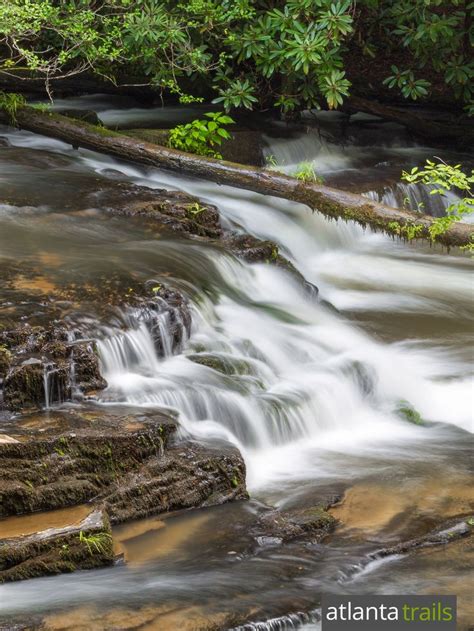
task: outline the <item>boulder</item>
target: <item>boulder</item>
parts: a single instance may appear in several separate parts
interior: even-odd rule
[[[64,116],[78,120],[94,125],[102,125],[102,121],[100,119],[98,115],[95,111],[77,108],[63,108],[65,109],[56,110],[56,113],[60,114]]]

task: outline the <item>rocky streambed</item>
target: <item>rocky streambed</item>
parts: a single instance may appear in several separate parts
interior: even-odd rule
[[[0,538],[0,582],[11,581],[108,565],[117,561],[112,548],[111,524],[177,510],[216,505],[247,498],[244,461],[236,448],[229,445],[205,446],[178,437],[179,419],[169,412],[123,414],[92,405],[100,392],[108,387],[101,370],[96,339],[105,335],[104,322],[123,328],[145,326],[152,339],[158,357],[180,353],[193,325],[187,298],[178,291],[152,281],[142,283],[125,273],[96,277],[79,282],[51,285],[28,263],[2,266],[3,283],[14,299],[7,302],[0,324],[0,378],[3,407],[0,440],[0,518],[34,514],[42,524],[49,522],[37,514],[41,511],[54,511],[74,506],[87,506],[89,513],[78,522],[22,534],[22,522],[19,518],[17,535]],[[74,203],[77,213],[95,207],[113,215],[126,216],[142,223],[154,238],[165,231],[217,244],[247,261],[277,264],[299,278],[293,266],[279,254],[277,244],[222,229],[217,208],[183,192],[152,189],[116,182],[93,193],[79,194]],[[289,526],[288,533],[301,532],[306,528],[326,531],[331,520],[326,523],[323,515],[301,517],[303,525]],[[197,353],[189,359],[222,371],[218,359]],[[99,319],[92,321],[82,315],[91,304]]]
[[[469,579],[473,527],[465,361],[471,327],[466,279],[469,261],[444,258],[424,248],[410,248],[351,226],[328,223],[302,206],[131,166],[21,132],[10,133],[0,148],[1,173],[8,177],[0,206],[0,375],[3,399],[0,415],[0,629],[187,629],[298,628],[317,624],[320,593],[378,593],[382,587],[395,593],[458,593],[461,629],[470,628]],[[330,154],[330,164],[346,157]]]

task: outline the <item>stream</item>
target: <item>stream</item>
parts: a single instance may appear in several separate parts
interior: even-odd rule
[[[467,256],[450,256],[426,244],[407,244],[349,223],[330,221],[300,204],[127,164],[36,135],[4,128],[0,133],[11,145],[0,150],[0,263],[26,264],[35,268],[35,278],[0,294],[4,306],[18,303],[18,314],[40,306],[20,303],[23,288],[53,289],[56,285],[116,273],[130,274],[135,280],[164,282],[184,293],[191,303],[193,327],[181,353],[158,358],[146,326],[125,327],[112,317],[106,322],[92,304],[66,306],[64,315],[97,337],[102,372],[109,385],[94,406],[122,407],[133,411],[166,407],[179,411],[180,433],[206,443],[232,442],[245,458],[250,501],[156,517],[117,526],[113,535],[127,562],[108,568],[0,586],[0,629],[11,629],[16,621],[41,613],[48,629],[190,629],[206,624],[215,629],[231,613],[254,621],[241,629],[319,629],[318,610],[321,593],[457,593],[460,630],[474,624],[472,569],[474,555],[471,540],[372,561],[369,553],[398,540],[419,536],[444,519],[467,512],[472,495],[472,262]],[[345,145],[321,139],[319,129],[291,139],[266,136],[266,152],[290,172],[301,160],[310,160],[329,184],[355,190],[391,204],[424,203],[424,212],[442,215],[443,203],[425,191],[396,184],[400,171],[442,151],[416,145],[397,128],[359,116]],[[319,288],[319,296],[311,295],[292,275],[273,265],[244,263],[213,244],[166,234],[154,237],[136,220],[108,215],[99,208],[82,208],[77,200],[112,180],[188,192],[219,207],[223,226],[275,241],[307,281]],[[327,493],[345,495],[345,501],[333,510],[341,525],[325,544],[259,542],[256,546],[247,526],[266,505],[282,508],[310,506]],[[108,106],[103,97],[96,97],[103,122],[124,125],[150,119],[141,110]],[[214,356],[238,369],[229,376],[187,359],[192,352]],[[421,426],[409,422],[398,413],[400,402],[408,402],[423,418]],[[73,106],[91,106],[91,100],[79,100]],[[469,160],[448,152],[446,159]]]

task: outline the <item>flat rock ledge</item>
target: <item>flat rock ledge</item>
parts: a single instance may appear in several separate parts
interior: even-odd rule
[[[0,442],[0,518],[87,504],[102,517],[100,533],[109,533],[109,525],[154,514],[190,508],[216,505],[248,497],[245,485],[245,464],[238,450],[228,445],[210,448],[176,439],[177,421],[171,416],[157,412],[137,414],[118,413],[86,408],[80,412],[73,410],[57,411],[53,414],[38,414],[12,420],[6,430],[10,436],[19,442]],[[0,582],[110,564],[114,560],[104,535],[100,537],[105,545],[90,543],[87,555],[77,539],[77,530],[55,533],[40,532],[13,540],[0,540]],[[79,531],[87,534],[86,525],[80,527]],[[31,557],[31,563],[25,567],[25,559]]]
[[[110,523],[106,514],[103,510],[98,509],[93,511],[77,525],[72,525],[59,528],[51,528],[29,535],[10,538],[0,540],[0,583],[26,579],[42,576],[95,568],[110,565],[114,562],[113,544]]]

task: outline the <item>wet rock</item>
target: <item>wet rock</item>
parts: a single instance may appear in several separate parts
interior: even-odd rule
[[[106,514],[100,510],[95,510],[78,524],[57,528],[52,528],[29,535],[0,540],[0,583],[74,571],[80,569],[90,569],[113,564],[114,556],[110,524]]]
[[[67,367],[45,362],[38,359],[31,358],[25,361],[19,366],[12,368],[5,378],[3,389],[3,398],[6,406],[12,410],[17,410],[34,407],[44,407],[54,403],[60,403],[71,397],[71,389]]]
[[[270,262],[274,263],[278,261],[279,253],[278,247],[274,242],[268,241],[262,241],[250,235],[235,234],[227,236],[224,242],[226,246],[234,252],[238,256],[248,262],[253,263]]]
[[[157,414],[154,419],[145,419],[138,425],[128,426],[129,417],[111,416],[104,418],[96,418],[94,422],[89,421],[87,415],[71,412],[63,412],[59,430],[53,426],[47,434],[34,429],[29,432],[26,427],[20,435],[21,443],[0,445],[0,516],[17,515],[42,510],[47,510],[75,505],[90,500],[106,490],[113,488],[126,473],[137,470],[149,459],[158,455],[163,449],[176,427],[172,419]],[[49,427],[45,418],[44,426]]]
[[[191,316],[188,303],[183,295],[161,284],[152,284],[153,300],[145,299],[141,302],[136,315],[137,321],[145,321],[154,341],[156,351],[160,358],[170,354],[176,354],[181,351],[185,340],[189,337],[191,329]]]
[[[100,364],[95,341],[104,335],[104,330],[98,317],[118,330],[135,327],[144,322],[154,341],[157,355],[164,356],[180,352],[190,333],[191,319],[189,304],[181,293],[155,281],[145,283],[110,275],[106,278],[97,278],[95,284],[79,283],[61,288],[56,297],[67,298],[87,312],[89,305],[99,313],[95,318],[75,318],[74,311],[62,319],[56,319],[55,303],[52,299],[46,303],[48,309],[40,321],[46,323],[40,325],[33,314],[30,319],[15,325],[9,321],[0,322],[0,385],[3,376],[4,403],[9,410],[16,411],[61,403],[68,400],[94,396],[108,385],[100,373]]]
[[[235,255],[249,263],[265,263],[275,265],[289,272],[302,285],[309,296],[316,298],[318,297],[318,288],[310,282],[306,281],[302,274],[297,270],[293,264],[280,253],[278,245],[274,242],[268,240],[262,241],[251,235],[243,234],[226,234],[222,241],[225,247],[229,249]]]
[[[445,545],[464,537],[471,536],[474,534],[474,516],[462,521],[456,520],[451,520],[447,523],[431,532],[416,538],[401,542],[393,546],[381,549],[370,555],[370,559],[375,559],[390,556],[404,554],[420,549],[434,546]]]
[[[12,369],[7,375],[4,382],[3,395],[5,404],[12,410],[18,410],[22,408],[37,407],[45,406],[44,369],[43,363],[37,359],[25,360],[23,364]]]
[[[123,478],[115,490],[103,496],[112,524],[153,514],[194,507],[219,505],[230,501],[248,498],[245,486],[245,465],[237,449],[229,446],[217,448],[203,447],[193,443],[183,443],[165,450],[162,457],[153,459],[137,473],[133,473]]]
[[[12,359],[12,355],[8,348],[4,344],[0,344],[0,381],[4,379],[10,367]]]
[[[11,144],[8,138],[0,136],[0,147],[6,148],[11,146]]]
[[[179,191],[168,191],[164,189],[154,189],[122,183],[117,183],[114,187],[99,191],[89,200],[97,207],[106,210],[114,214],[135,217],[141,217],[156,227],[160,226],[176,232],[188,234],[215,239],[220,237],[222,233],[219,221],[219,212],[215,206],[202,202],[197,198]]]
[[[38,419],[39,431],[28,416],[23,424],[16,418],[7,431],[21,442],[0,444],[0,517],[25,514],[40,510],[48,510],[81,504],[88,501],[105,507],[113,523],[168,511],[201,506],[209,506],[247,497],[245,485],[245,467],[242,457],[236,449],[227,445],[216,448],[203,447],[193,443],[173,444],[172,438],[176,430],[176,422],[173,416],[158,413],[123,415],[99,411],[83,412],[71,410],[57,413],[53,425],[45,414]]]
[[[307,539],[318,542],[334,530],[336,525],[336,520],[327,510],[329,503],[316,506],[285,511],[274,510],[264,513],[259,519],[253,533],[260,545],[267,545],[271,542],[273,546],[279,542],[286,542],[298,539]]]
[[[59,324],[46,327],[31,327],[27,323],[18,327],[0,332],[0,342],[9,354],[10,362],[3,384],[3,396],[5,405],[10,409],[16,411],[23,409],[36,408],[63,402],[71,398],[73,385],[85,394],[105,388],[107,384],[100,374],[99,363],[93,344],[72,344],[68,330]]]
[[[97,391],[107,387],[107,383],[100,373],[99,359],[95,347],[94,343],[81,343],[72,345],[71,353],[71,357],[74,373],[74,383],[75,387],[79,388],[84,394],[89,395]]]
[[[75,119],[94,125],[102,125],[102,122],[96,112],[92,110],[77,109],[71,108],[66,109],[61,109],[56,112],[60,115]]]
[[[246,375],[252,373],[250,366],[245,360],[239,360],[233,357],[223,357],[216,354],[208,353],[195,353],[187,355],[187,358],[195,363],[211,368],[223,374],[230,375]]]
[[[420,414],[408,401],[403,400],[398,402],[396,413],[402,418],[413,424],[418,425],[423,425],[425,424]]]

